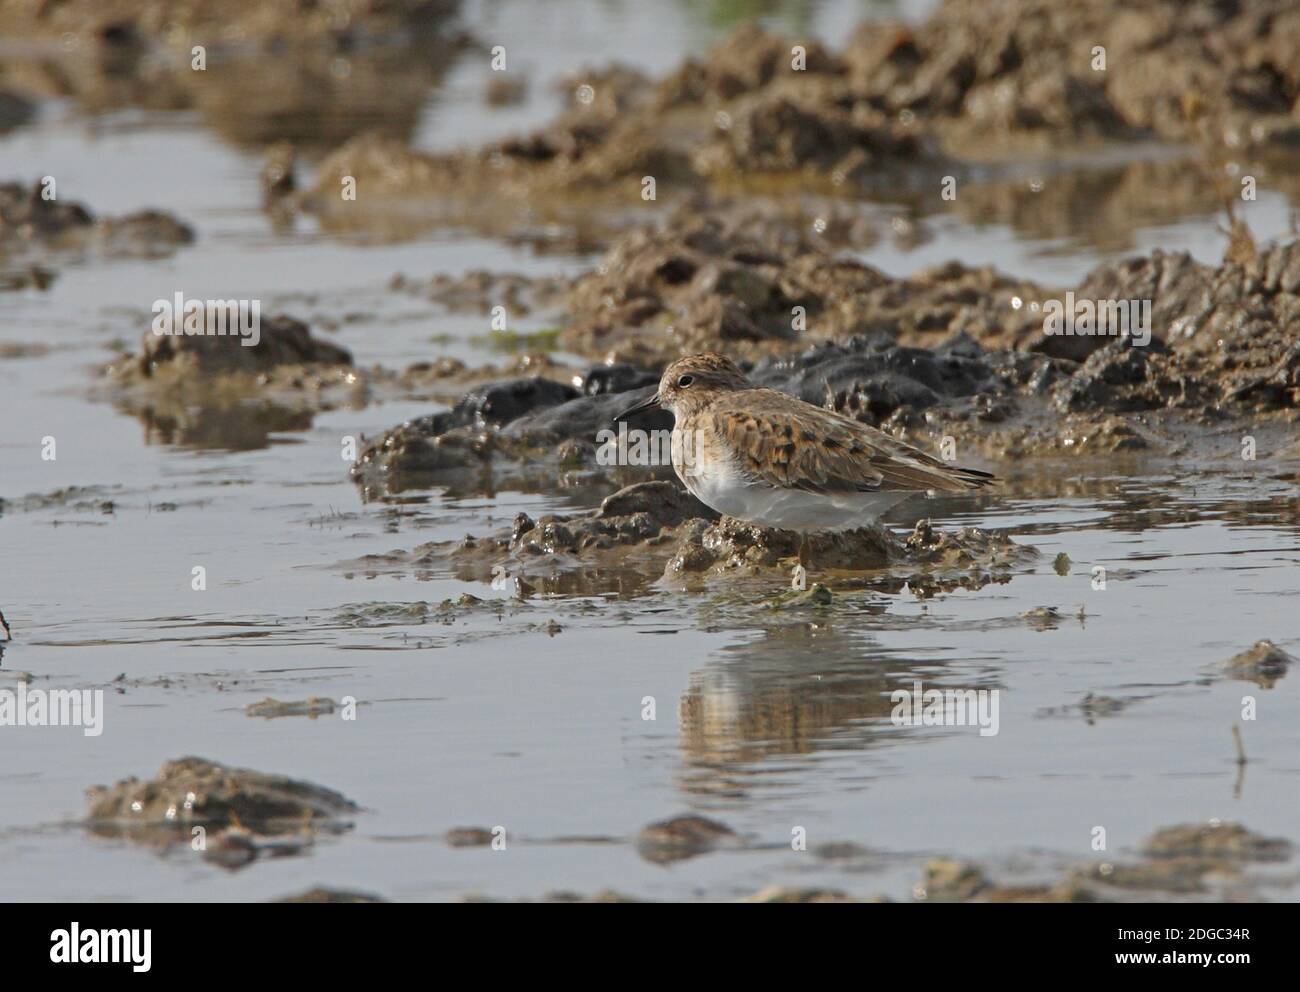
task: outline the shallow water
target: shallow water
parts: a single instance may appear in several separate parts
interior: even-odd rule
[[[76,728],[1,728],[0,895],[13,899],[265,899],[324,884],[406,900],[613,889],[649,898],[732,898],[775,884],[825,885],[863,896],[910,897],[929,857],[969,857],[992,865],[999,879],[1051,881],[1066,865],[1127,858],[1156,827],[1218,818],[1300,842],[1300,699],[1295,675],[1267,689],[1223,678],[1214,665],[1266,636],[1295,652],[1300,550],[1295,463],[1006,465],[1003,492],[967,501],[908,502],[888,522],[1002,528],[1043,555],[1007,581],[921,600],[910,592],[844,591],[825,609],[775,612],[763,604],[777,588],[669,591],[642,578],[519,602],[444,565],[365,571],[356,558],[505,528],[513,516],[584,507],[581,495],[499,492],[494,498],[450,499],[437,491],[363,503],[339,453],[342,436],[375,433],[432,407],[403,401],[317,414],[299,428],[263,434],[217,430],[215,443],[171,445],[132,416],[86,395],[96,367],[142,333],[151,300],[174,294],[254,298],[308,320],[345,310],[359,315],[326,335],[351,349],[359,364],[396,367],[441,353],[484,362],[483,322],[387,290],[390,277],[482,268],[540,274],[582,272],[591,257],[533,253],[469,234],[439,231],[397,245],[272,227],[258,208],[259,155],[225,144],[191,114],[121,112],[91,120],[62,104],[0,140],[0,179],[57,175],[61,193],[109,214],[147,207],[170,210],[197,227],[198,243],[165,260],[64,265],[51,289],[0,295],[0,344],[43,342],[48,353],[0,360],[0,603],[16,635],[0,657],[0,689],[30,672],[33,687],[106,689],[104,734],[92,739]],[[364,807],[350,833],[321,839],[306,857],[266,859],[241,872],[88,835],[76,824],[86,786],[153,774],[164,760],[188,754],[307,779],[344,792]],[[679,6],[661,6],[648,26],[635,5],[572,4],[577,31],[544,29],[526,4],[469,5],[470,30],[527,52],[536,73],[528,103],[498,116],[482,107],[483,70],[463,57],[430,98],[416,138],[423,148],[479,142],[544,118],[559,99],[544,83],[579,64],[621,57],[661,72],[726,29]],[[896,275],[953,258],[1069,284],[1110,253],[1085,239],[1039,238],[951,213],[934,216],[930,241],[883,240],[861,257]],[[1000,689],[1000,733],[982,738],[972,727],[894,727],[888,694],[918,680],[928,687]],[[712,816],[746,837],[747,845],[666,866],[643,859],[630,841],[646,823],[686,811]],[[1157,245],[1216,260],[1224,242],[1213,215],[1135,227],[1125,252]],[[315,696],[358,699],[357,720],[246,717],[248,702]],[[427,622],[381,621],[359,604],[435,603],[467,592],[501,606]],[[450,848],[441,837],[452,826],[506,827],[507,851]],[[1265,193],[1245,216],[1261,240],[1287,229],[1285,202]],[[834,43],[859,6],[810,7],[811,28]],[[1247,694],[1258,698],[1261,718],[1242,727],[1249,764],[1240,770],[1230,733]],[[1270,876],[1265,898],[1297,896],[1295,863]],[[1090,716],[1078,706],[1089,693],[1119,700],[1117,712]],[[849,861],[816,853],[833,841],[867,848]],[[1020,614],[1056,606],[1060,618],[1035,625]],[[40,459],[42,437],[57,438],[57,461]],[[195,565],[207,569],[207,591],[190,590]],[[1108,850],[1091,849],[1093,827],[1106,827]],[[790,850],[796,827],[806,829],[809,852]],[[1051,565],[1059,551],[1074,562],[1063,577]],[[1105,590],[1092,588],[1094,565],[1108,570]],[[657,720],[642,720],[645,697],[654,697]]]

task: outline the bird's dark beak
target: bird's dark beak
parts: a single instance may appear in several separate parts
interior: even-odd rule
[[[616,422],[653,410],[661,409],[659,394],[656,392],[645,400],[618,414],[612,419]]]

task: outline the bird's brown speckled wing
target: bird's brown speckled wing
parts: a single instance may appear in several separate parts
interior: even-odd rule
[[[977,489],[994,481],[987,473],[957,468],[866,425],[770,389],[753,389],[726,393],[697,415],[706,427],[735,454],[738,469],[763,484],[818,493],[933,490],[955,492]]]

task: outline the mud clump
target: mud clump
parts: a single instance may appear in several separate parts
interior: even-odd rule
[[[741,172],[788,174],[804,172],[814,177],[828,177],[832,186],[867,185],[882,165],[920,157],[923,147],[914,130],[864,103],[845,111],[834,105],[820,106],[778,93],[756,95],[739,102],[722,134],[696,154],[693,165],[702,175],[724,177]]]
[[[794,532],[768,529],[730,517],[724,517],[713,524],[699,520],[689,531],[664,570],[667,576],[680,576],[686,573],[719,572],[737,572],[753,574],[791,564],[791,559],[797,559],[801,538]],[[884,528],[863,528],[858,530],[809,535],[809,551],[813,569],[873,569],[885,567],[899,548],[897,540]]]
[[[1263,688],[1271,688],[1286,675],[1297,659],[1268,640],[1260,640],[1249,649],[1226,660],[1219,667],[1230,678],[1252,682]]]
[[[495,383],[470,391],[446,416],[438,416],[428,425],[435,434],[456,427],[500,427],[517,420],[527,414],[560,405],[581,395],[573,386],[538,377],[530,377]]]
[[[30,285],[44,289],[54,277],[46,265],[63,260],[78,261],[87,257],[160,259],[195,241],[194,229],[171,215],[153,209],[115,217],[97,217],[84,204],[59,198],[50,198],[42,181],[26,187],[16,182],[0,183],[0,288],[20,289]]]
[[[1257,861],[1268,862],[1283,861],[1290,857],[1292,846],[1287,840],[1265,837],[1253,833],[1241,825],[1232,823],[1211,823],[1173,826],[1159,830],[1148,839],[1143,848],[1143,853],[1152,858],[1169,858],[1184,857],[1234,861]]]
[[[1081,867],[1071,872],[1070,878],[1104,900],[1112,899],[1116,894],[1137,891],[1149,898],[1221,897],[1225,890],[1241,890],[1248,899],[1261,880],[1247,876],[1247,867],[1282,863],[1290,858],[1293,848],[1288,841],[1255,834],[1239,824],[1212,823],[1180,825],[1159,829],[1142,846],[1143,859],[1137,863],[1101,864]]]
[[[941,902],[967,902],[992,886],[984,872],[975,865],[968,862],[944,859],[936,859],[926,864],[924,870],[923,890],[926,900]]]
[[[444,478],[449,474],[485,467],[502,447],[498,429],[532,413],[560,405],[579,397],[576,387],[536,376],[491,383],[471,390],[448,411],[410,421],[365,442],[351,471],[353,479],[368,486],[382,486],[392,491]]]
[[[10,239],[19,238],[31,241],[53,242],[69,238],[94,226],[94,218],[88,209],[79,203],[52,199],[45,195],[44,185],[41,181],[29,188],[15,182],[0,184],[0,221]]]
[[[1300,42],[1300,20],[1286,0],[1235,6],[1162,0],[1135,8],[1112,2],[1074,6],[1051,0],[1015,0],[993,10],[975,0],[947,0],[915,30],[900,24],[863,25],[843,55],[859,96],[889,111],[911,110],[934,121],[949,150],[986,149],[1010,137],[1046,145],[1062,138],[1118,138],[1153,134],[1170,139],[1208,138],[1224,142],[1290,143],[1298,130],[1291,112],[1300,90],[1300,76],[1290,55]],[[1093,45],[1104,49],[1104,72]]]
[[[503,567],[513,578],[518,594],[528,594],[536,588],[525,576],[547,586],[548,591],[576,594],[598,587],[628,588],[629,583],[637,585],[662,571],[662,563],[682,534],[694,526],[716,519],[718,515],[676,484],[662,479],[632,484],[606,497],[599,508],[584,514],[542,516],[535,520],[524,512],[517,515],[509,531],[485,537],[470,536],[458,544],[429,545],[423,550],[430,557],[449,558],[456,564],[458,576],[469,582],[495,579]]]
[[[319,830],[340,831],[351,827],[346,818],[359,809],[355,803],[335,791],[287,777],[231,768],[201,758],[189,757],[165,763],[156,778],[146,782],[130,777],[111,787],[98,786],[88,790],[87,827],[99,836],[119,837],[164,849],[189,840],[193,826],[207,830],[207,857],[231,867],[244,864],[263,853],[296,853],[304,848]]]
[[[764,89],[781,79],[791,76],[791,46],[785,39],[767,32],[752,23],[738,27],[704,56],[686,58],[681,66],[658,84],[654,98],[657,108],[667,109],[732,100]],[[804,73],[818,81],[843,75],[845,66],[820,44],[813,42],[804,46],[806,55]]]
[[[144,334],[135,367],[140,377],[153,378],[165,369],[179,376],[210,376],[237,373],[259,373],[284,365],[352,365],[352,358],[347,350],[311,335],[307,325],[288,316],[280,315],[269,318],[260,328],[260,340],[248,345],[252,338],[233,333],[228,335],[194,334],[159,335],[151,332]],[[203,312],[206,326],[213,326],[213,307]]]
[[[469,828],[461,827],[448,830],[444,836],[445,842],[450,846],[456,848],[483,847],[491,845],[495,837],[492,831],[485,828]]]
[[[189,757],[165,763],[155,779],[144,782],[131,777],[110,788],[97,786],[89,791],[90,808],[87,817],[89,823],[120,826],[203,825],[219,828],[239,823],[271,833],[293,829],[304,822],[314,825],[336,822],[338,817],[357,811],[357,805],[335,791],[282,776],[228,767],[201,758]]]
[[[738,844],[740,837],[725,824],[701,816],[686,815],[649,824],[636,837],[636,848],[643,858],[656,864],[666,864],[688,859],[714,850],[721,846]]]
[[[479,228],[525,236],[528,224],[520,224],[518,204],[526,202],[533,217],[580,224],[607,240],[637,211],[629,208],[627,190],[638,190],[643,177],[651,176],[668,191],[699,191],[729,178],[733,172],[827,174],[837,168],[856,179],[870,178],[870,164],[917,154],[917,142],[869,105],[840,109],[803,84],[813,76],[824,82],[826,62],[817,46],[808,72],[796,72],[789,63],[791,43],[749,27],[700,62],[704,79],[686,80],[692,69],[656,88],[637,71],[621,66],[573,77],[568,88],[573,97],[556,120],[532,133],[499,141],[478,150],[429,155],[379,135],[361,135],[341,146],[322,163],[315,183],[296,203],[331,225],[393,222],[392,211],[372,208],[368,222],[336,203],[340,179],[350,174],[374,196],[404,205],[408,217],[422,212],[430,223],[469,223]],[[711,88],[743,101],[722,119],[695,98]],[[584,209],[576,212],[571,197],[581,190]],[[609,209],[591,210],[597,199]]]
[[[929,861],[924,867],[922,880],[913,891],[913,897],[919,901],[943,903],[1065,903],[1096,901],[1083,887],[1069,879],[1052,884],[1008,885],[995,882],[979,865],[963,860],[940,858]]]
[[[801,538],[793,532],[769,529],[717,514],[673,481],[656,480],[632,484],[605,498],[599,508],[584,514],[542,516],[537,519],[518,513],[509,532],[487,537],[470,537],[456,546],[427,545],[427,554],[448,554],[459,565],[462,578],[484,580],[501,566],[512,573],[596,568],[583,582],[599,584],[601,568],[613,575],[637,568],[675,583],[693,584],[712,576],[773,578],[794,565]],[[1037,551],[1001,535],[967,527],[953,533],[933,531],[925,521],[906,542],[883,527],[809,535],[812,571],[880,572],[879,579],[895,592],[908,583],[918,596],[930,589],[977,588],[991,581],[1005,581],[1012,571],[1036,559]],[[781,602],[780,608],[829,604],[834,598],[826,587],[813,585],[797,602]]]
[[[589,895],[568,891],[557,891],[545,893],[540,901],[547,903],[554,903],[623,904],[638,903],[644,901],[633,896],[610,889],[604,889]]]
[[[292,701],[282,701],[269,697],[257,703],[248,704],[245,708],[245,713],[249,716],[270,719],[292,716],[307,716],[312,719],[322,715],[332,715],[337,707],[333,700],[313,696],[304,700]]]
[[[381,903],[388,901],[381,897],[361,891],[317,887],[294,895],[279,898],[273,901],[280,903],[336,904]]]
[[[598,509],[587,515],[563,518],[547,516],[535,521],[526,514],[516,515],[508,546],[510,553],[522,557],[579,555],[585,552],[609,552],[631,544],[654,545],[666,544],[672,531],[690,521],[715,519],[717,514],[676,484],[665,481],[650,481],[629,486],[607,497]]]
[[[958,572],[987,580],[988,573],[1009,572],[1036,559],[1036,550],[1013,542],[1005,535],[967,527],[954,532],[936,531],[923,519],[905,540],[881,526],[829,533],[810,534],[807,541],[813,571],[865,571],[917,567],[923,570],[912,577],[918,593],[930,582]],[[790,566],[797,558],[802,537],[794,532],[768,529],[725,516],[714,524],[696,520],[689,528],[665,570],[666,577],[681,578],[692,573],[724,573],[757,574]]]
[[[227,334],[185,334],[179,327],[173,336],[144,332],[139,353],[109,364],[93,393],[141,419],[153,437],[165,442],[242,449],[264,447],[271,432],[307,430],[315,410],[365,402],[372,376],[354,367],[349,351],[312,335],[304,323],[280,314],[261,321],[256,345],[244,345],[253,338],[237,332],[238,317],[226,308],[215,321],[212,307],[198,314],[208,328],[226,328]]]
[[[1248,866],[1279,864],[1291,858],[1292,846],[1285,840],[1263,837],[1239,825],[1210,823],[1161,828],[1143,845],[1141,861],[1092,863],[1068,869],[1058,881],[1048,884],[1002,886],[990,879],[982,868],[969,862],[942,859],[928,863],[916,897],[933,901],[978,902],[1129,902],[1139,893],[1144,900],[1167,902],[1227,898],[1257,901],[1259,887],[1269,882],[1267,876],[1249,877],[1244,870]]]
[[[770,886],[740,901],[748,903],[772,904],[791,903],[802,904],[821,903],[853,903],[858,901],[840,890],[812,888],[797,888],[782,886]]]
[[[347,350],[312,335],[305,324],[285,315],[261,320],[257,344],[244,346],[254,338],[239,334],[237,316],[227,307],[214,322],[212,308],[199,314],[209,328],[225,328],[228,334],[185,334],[179,325],[174,336],[145,332],[138,355],[124,355],[104,368],[101,378],[91,387],[91,394],[140,419],[153,442],[247,451],[267,446],[273,433],[308,430],[315,411],[365,404],[377,384],[390,388],[393,377],[378,369],[366,371],[355,368]]]
[[[15,242],[40,245],[50,249],[63,249],[97,247],[105,254],[121,256],[164,257],[176,248],[194,242],[194,230],[169,214],[154,210],[144,210],[119,217],[98,218],[83,204],[47,196],[42,181],[27,188],[16,182],[0,183],[0,231],[5,235],[3,243],[6,251],[12,250]]]
[[[1009,305],[1013,297],[1033,298],[1043,293],[1040,287],[1000,276],[990,268],[971,269],[954,262],[906,279],[893,279],[867,265],[835,256],[776,216],[681,210],[663,228],[639,228],[619,239],[593,271],[574,280],[566,305],[573,319],[563,330],[560,341],[572,352],[658,366],[692,351],[719,350],[741,359],[788,355],[813,343],[881,333],[900,343],[934,345],[961,331],[978,340],[1006,340],[1028,335],[1033,319]]]
[[[20,94],[6,90],[0,88],[0,135],[25,125],[35,118],[37,109],[35,104]]]
[[[1083,363],[1069,379],[1056,387],[1054,401],[1059,408],[1070,411],[1089,409],[1145,410],[1166,407],[1197,409],[1209,405],[1268,411],[1300,407],[1300,352],[1294,341],[1295,328],[1300,325],[1300,240],[1231,255],[1216,268],[1195,262],[1187,253],[1160,252],[1107,264],[1093,271],[1075,293],[1080,300],[1151,300],[1151,346],[1111,335],[1041,336],[1028,347]]]
[[[973,568],[985,568],[993,570],[1005,570],[1024,565],[1039,558],[1037,550],[1013,543],[1004,533],[984,531],[978,528],[964,527],[954,532],[936,531],[926,519],[917,523],[913,531],[902,544],[908,559],[938,570],[967,570]]]

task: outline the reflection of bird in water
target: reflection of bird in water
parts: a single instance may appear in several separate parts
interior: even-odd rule
[[[802,760],[837,751],[863,751],[883,745],[912,746],[933,736],[898,733],[890,719],[895,708],[890,691],[918,680],[967,680],[945,672],[947,661],[933,653],[910,658],[882,650],[878,641],[863,629],[864,613],[820,623],[769,626],[760,637],[729,645],[693,674],[679,701],[680,747],[684,767],[679,786],[689,796],[706,796],[715,801],[743,799],[757,789],[780,789],[797,785],[811,766]],[[858,773],[865,779],[879,773],[877,762],[864,762]],[[995,687],[998,682],[986,676],[971,680],[971,688]],[[866,608],[864,616],[879,617],[888,609],[882,603]]]
[[[785,759],[826,750],[867,748],[879,739],[877,721],[890,715],[889,691],[901,668],[906,675],[909,665],[893,655],[887,665],[871,662],[878,645],[856,631],[844,632],[829,624],[813,628],[801,624],[767,629],[764,637],[725,648],[717,658],[693,674],[679,702],[680,746],[686,768],[681,786],[686,793],[718,797],[746,795],[754,785],[776,783],[775,767],[787,774],[798,774],[795,766]]]

